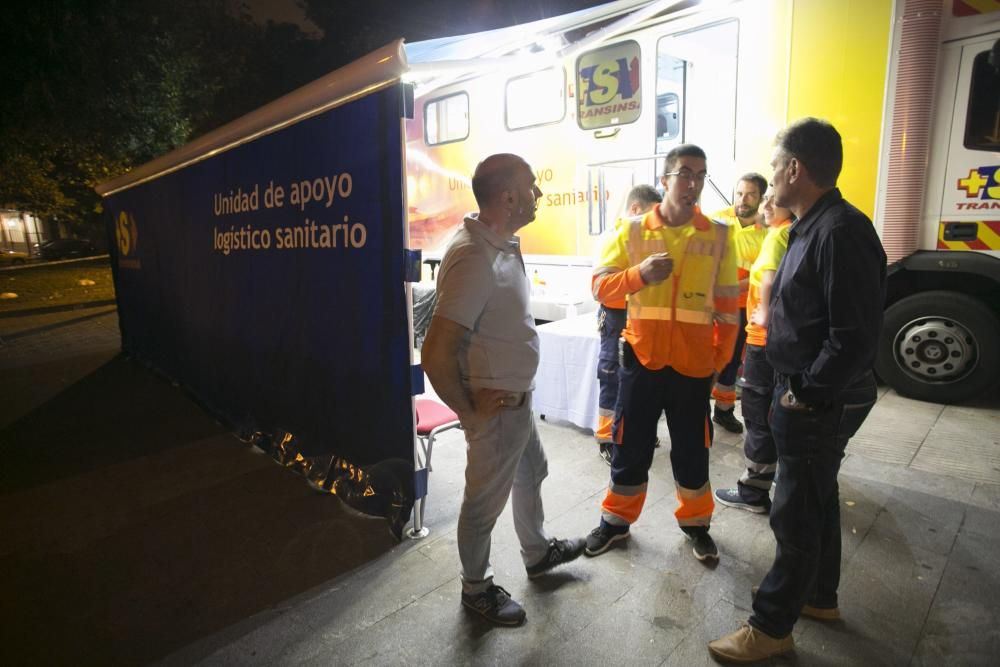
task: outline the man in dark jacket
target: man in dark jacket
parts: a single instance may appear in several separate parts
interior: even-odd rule
[[[776,558],[755,595],[750,621],[732,634],[708,644],[714,657],[741,662],[752,662],[792,650],[791,630],[800,615],[826,621],[840,618],[837,596],[840,574],[841,540],[837,475],[848,439],[857,432],[877,398],[872,368],[882,319],[887,259],[870,220],[842,197],[836,186],[843,158],[841,137],[834,127],[822,119],[804,118],[778,134],[772,163],[775,204],[790,209],[798,218],[790,230],[788,250],[775,277],[770,303],[771,316],[765,355],[777,373],[772,405],[771,425],[778,454],[778,478],[770,519],[777,543]]]

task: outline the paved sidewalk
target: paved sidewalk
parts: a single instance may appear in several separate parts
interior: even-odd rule
[[[0,401],[0,448],[8,461],[45,444],[32,479],[0,489],[5,549],[0,549],[1,588],[7,591],[0,659],[5,664],[54,664],[357,665],[522,664],[537,665],[710,665],[705,642],[734,629],[750,612],[750,587],[759,582],[773,558],[774,542],[765,517],[718,506],[712,528],[723,557],[714,569],[696,562],[675,523],[668,434],[662,424],[645,510],[628,541],[598,558],[582,559],[537,580],[527,581],[507,508],[494,533],[493,559],[498,580],[528,609],[528,623],[519,629],[493,628],[460,607],[455,528],[463,484],[464,442],[460,431],[448,431],[437,440],[426,517],[431,533],[425,540],[389,544],[383,522],[337,514],[333,497],[309,494],[301,481],[235,442],[177,391],[133,364],[115,360],[117,330],[112,313],[45,329],[52,321],[31,322],[33,332],[0,345],[0,365],[24,387],[40,379],[49,391],[9,426],[11,395]],[[1000,651],[1000,396],[995,394],[976,404],[949,407],[909,401],[885,389],[865,427],[848,449],[841,476],[844,558],[841,604],[845,620],[829,625],[803,619],[795,629],[796,652],[771,664],[834,665],[992,665]],[[609,471],[588,434],[566,424],[539,422],[551,469],[544,487],[548,530],[558,536],[581,536],[595,526]],[[743,462],[739,436],[720,432],[711,453],[713,487],[733,486]],[[115,451],[93,461],[73,438],[77,428],[96,431]],[[88,404],[96,414],[61,424],[60,409]],[[64,601],[53,611],[17,604],[44,594]],[[115,570],[101,560],[110,552],[130,565]],[[42,645],[23,646],[26,637],[46,637]],[[14,646],[19,661],[1,659]],[[8,450],[12,432],[21,451]],[[57,575],[45,585],[49,565]]]
[[[281,609],[287,600],[354,570],[396,546],[384,520],[358,515],[329,494],[317,494],[298,477],[230,434],[179,389],[137,363],[120,357],[116,315],[109,311],[39,316],[6,327],[0,353],[3,377],[0,404],[0,665],[143,665],[270,609]]]
[[[261,615],[176,653],[161,664],[246,665],[302,664],[384,665],[501,664],[556,665],[711,665],[705,643],[736,628],[750,614],[750,587],[760,582],[774,555],[774,542],[765,517],[718,506],[712,526],[723,557],[716,568],[706,567],[694,559],[672,516],[676,506],[667,447],[656,452],[645,511],[624,546],[592,559],[584,558],[535,581],[526,580],[507,508],[494,533],[493,559],[497,578],[527,608],[528,624],[518,629],[493,628],[461,609],[455,529],[463,481],[464,443],[460,432],[442,434],[435,455],[427,513],[430,537],[406,545],[357,571],[290,601],[284,613]],[[879,461],[851,452],[841,475],[844,557],[841,603],[844,620],[830,625],[804,619],[795,628],[796,653],[769,664],[838,665],[991,665],[1000,651],[1000,576],[995,564],[1000,548],[1000,487]],[[582,536],[596,525],[608,472],[589,436],[567,425],[539,423],[551,466],[544,489],[548,529],[556,536]],[[721,433],[712,451],[712,485],[732,486],[741,470],[742,454],[737,437]],[[997,401],[968,409],[998,437]],[[879,403],[902,400],[888,392]],[[661,441],[670,443],[661,423]]]
[[[0,428],[2,428],[72,385],[106,363],[118,354],[120,349],[120,337],[116,310],[112,307],[102,306],[11,318],[0,318],[0,371],[4,380],[0,384]]]

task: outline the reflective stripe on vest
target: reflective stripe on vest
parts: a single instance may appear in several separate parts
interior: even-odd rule
[[[716,233],[713,241],[695,237],[697,231],[691,227],[682,258],[673,258],[682,264],[689,255],[711,256],[710,283],[707,287],[703,310],[677,309],[672,296],[670,306],[643,306],[641,291],[630,295],[628,299],[628,318],[633,319],[645,319],[682,322],[696,324],[709,324],[713,322],[715,298],[738,297],[739,286],[717,286],[722,257],[727,244],[729,231],[726,225],[714,223]],[[641,219],[628,221],[628,235],[626,244],[629,266],[636,266],[651,254],[668,252],[668,242],[660,236],[643,238],[644,225]],[[738,323],[738,317],[734,322],[730,322],[728,317],[724,316],[719,319],[730,323]],[[680,267],[674,266],[679,271]]]

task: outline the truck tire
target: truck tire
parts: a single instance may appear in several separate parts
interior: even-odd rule
[[[959,402],[980,395],[1000,378],[1000,322],[987,306],[977,299],[958,292],[932,291],[908,296],[886,309],[875,369],[881,378],[901,395],[920,400],[944,403]]]

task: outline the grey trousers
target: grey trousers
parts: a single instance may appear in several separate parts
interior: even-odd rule
[[[548,472],[547,461],[536,429],[529,391],[519,406],[501,409],[496,416],[484,424],[465,428],[467,447],[466,483],[457,526],[457,541],[462,570],[463,593],[472,594],[482,592],[492,585],[493,571],[490,564],[491,532],[511,495],[514,527],[520,543],[523,562],[527,566],[539,562],[548,552],[548,538],[543,528],[544,516],[541,495],[541,484]]]

